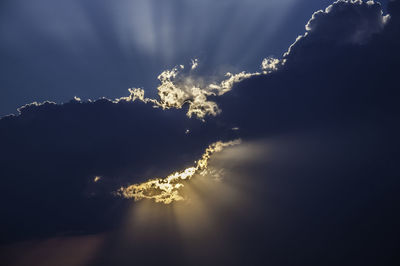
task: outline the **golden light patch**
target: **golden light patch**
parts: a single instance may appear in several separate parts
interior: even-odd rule
[[[151,199],[159,203],[169,204],[175,201],[181,201],[185,199],[179,192],[184,186],[184,182],[191,179],[195,174],[203,172],[207,170],[209,160],[214,153],[222,151],[226,147],[236,145],[240,143],[240,139],[235,141],[223,142],[219,141],[212,144],[205,150],[200,160],[197,161],[195,166],[187,168],[182,171],[176,172],[164,178],[159,178],[151,179],[143,183],[135,184],[125,187],[121,187],[116,193],[116,194],[125,198],[137,200],[147,199]]]

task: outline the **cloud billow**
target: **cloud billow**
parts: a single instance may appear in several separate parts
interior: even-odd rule
[[[284,64],[270,74],[250,78],[237,84],[231,92],[216,100],[222,111],[221,118],[242,129],[247,129],[248,135],[261,135],[266,133],[288,131],[297,128],[338,123],[381,118],[382,113],[392,116],[396,115],[395,100],[398,95],[396,74],[393,67],[399,58],[399,53],[397,48],[399,32],[396,28],[396,2],[392,3],[389,9],[391,19],[383,15],[378,3],[355,1],[337,1],[325,11],[317,11],[309,22],[306,34],[297,39],[282,59]],[[370,39],[367,43],[350,41],[351,36],[368,31],[364,38]]]

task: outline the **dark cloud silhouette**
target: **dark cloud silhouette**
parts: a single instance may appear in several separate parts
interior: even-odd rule
[[[1,211],[7,219],[3,219],[1,229],[3,241],[16,234],[26,237],[31,233],[79,231],[95,229],[94,219],[99,215],[105,219],[105,223],[114,224],[108,219],[109,215],[105,212],[113,200],[103,201],[101,197],[112,198],[110,194],[124,184],[143,181],[148,178],[165,176],[175,170],[192,165],[194,160],[198,159],[208,145],[215,141],[224,139],[218,126],[204,123],[198,120],[186,118],[184,111],[155,109],[151,105],[137,102],[133,103],[122,101],[115,103],[106,99],[90,102],[73,101],[60,105],[48,102],[41,104],[30,104],[19,109],[21,115],[5,117],[0,120],[1,162],[0,170],[2,179],[1,194]],[[102,177],[99,182],[93,183],[96,176]],[[187,128],[191,132],[185,135]],[[231,132],[227,131],[227,139]]]
[[[373,34],[381,31],[390,17],[387,15],[384,16],[380,3],[371,1],[365,2],[356,0],[358,1],[338,1],[328,7],[324,10],[320,10],[314,13],[312,17],[308,22],[306,26],[306,33],[297,40],[293,46],[296,46],[297,42],[301,41],[312,42],[332,42],[342,44],[351,43],[356,44],[365,43],[371,36]]]
[[[397,163],[400,158],[398,151],[400,129],[398,122],[400,111],[397,101],[399,97],[397,67],[400,58],[399,1],[391,2],[388,8],[391,18],[382,29],[378,5],[337,1],[330,9],[330,13],[319,12],[311,20],[313,25],[306,35],[298,40],[284,57],[287,61],[279,70],[264,76],[253,77],[238,84],[225,96],[216,100],[222,111],[220,118],[240,128],[241,136],[248,139],[264,137],[271,139],[288,134],[294,137],[290,145],[277,145],[279,152],[271,152],[272,156],[284,156],[281,160],[275,158],[275,163],[244,171],[246,176],[259,177],[254,183],[262,187],[257,198],[269,207],[257,205],[259,216],[250,218],[239,228],[253,228],[242,230],[240,241],[247,244],[242,259],[242,264],[250,260],[252,265],[262,265],[266,261],[275,265],[338,265],[373,265],[377,264],[396,265],[399,259],[394,249],[399,232],[397,227],[400,217],[394,210],[400,201],[398,194],[400,170]],[[372,24],[380,25],[375,33],[371,32],[365,42],[352,42],[350,36],[370,30],[370,23],[362,23],[364,17],[373,18]],[[260,221],[263,229],[257,229],[255,220]],[[305,132],[309,135],[307,142],[301,135]]]
[[[392,2],[389,8],[392,17],[384,28],[377,34],[373,35],[367,44],[327,41],[326,36],[334,37],[321,31],[311,31],[296,41],[288,53],[284,57],[285,63],[279,70],[267,75],[253,77],[240,83],[228,94],[216,100],[222,111],[220,119],[240,128],[250,135],[263,135],[278,132],[289,131],[294,128],[307,128],[311,126],[322,126],[334,123],[375,123],[387,121],[396,117],[398,112],[396,101],[398,94],[395,65],[399,58],[398,46],[399,40],[396,2]],[[333,24],[341,20],[359,25],[361,15],[353,16],[354,8],[358,14],[365,14],[367,18],[372,8],[376,14],[382,17],[380,11],[375,10],[378,5],[353,3],[339,1],[330,8],[330,13],[315,12],[318,16],[312,18],[313,25],[320,20],[326,25],[331,18]],[[347,7],[353,12],[338,12]],[[361,26],[354,28],[353,34],[357,34]],[[347,24],[342,23],[340,27],[347,31]],[[343,40],[340,35],[338,40]]]
[[[132,221],[130,234],[121,229],[106,241],[93,265],[159,265],[339,265],[395,265],[399,258],[395,246],[398,236],[399,215],[397,211],[399,180],[399,125],[397,66],[400,58],[399,1],[390,2],[388,9],[391,18],[386,22],[378,4],[355,1],[336,1],[328,10],[315,13],[308,24],[307,33],[296,41],[284,58],[285,64],[268,74],[253,76],[236,84],[232,90],[219,97],[211,97],[223,111],[217,116],[207,118],[205,122],[185,117],[185,110],[160,110],[139,101],[114,103],[106,99],[84,103],[74,101],[61,105],[49,103],[25,106],[19,115],[0,119],[1,162],[0,173],[2,184],[0,194],[2,219],[0,228],[4,240],[74,231],[99,232],[119,223],[126,208],[131,208],[130,203],[106,195],[125,181],[141,181],[141,177],[163,176],[176,169],[190,165],[210,142],[241,137],[251,148],[236,147],[216,157],[213,163],[227,172],[222,183],[238,189],[240,201],[195,180],[194,191],[205,201],[192,211],[211,208],[206,216],[220,226],[219,230],[208,230],[197,235],[184,235],[174,223],[168,224],[165,219],[175,212],[174,206],[162,206],[147,202],[135,205],[142,217],[155,215],[156,219],[137,228]],[[192,212],[183,216],[184,226],[200,226],[211,221],[191,218]],[[189,259],[182,252],[187,245],[192,247]],[[97,184],[92,183],[94,176],[103,176]],[[150,204],[151,214],[144,212],[146,204]]]

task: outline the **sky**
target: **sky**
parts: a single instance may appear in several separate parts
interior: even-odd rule
[[[128,88],[139,87],[144,89],[152,95],[156,95],[157,77],[164,70],[182,64],[186,65],[193,59],[197,58],[201,63],[198,70],[200,75],[221,76],[226,72],[257,71],[263,58],[270,56],[280,57],[297,36],[303,33],[305,24],[313,12],[329,5],[331,0],[270,0],[266,1],[254,0],[239,1],[235,0],[212,1],[184,0],[120,0],[112,2],[104,0],[97,1],[89,0],[38,0],[34,2],[27,0],[2,0],[1,4],[0,17],[0,70],[2,74],[0,81],[0,116],[17,112],[17,108],[27,103],[49,100],[59,103],[66,102],[77,96],[83,99],[96,99],[103,97],[114,99],[126,95]]]
[[[83,266],[136,265],[398,265],[399,205],[399,98],[398,64],[400,57],[400,0],[382,2],[351,0],[330,1],[276,0],[170,1],[107,1],[16,0],[0,2],[0,214],[0,265],[79,265]]]

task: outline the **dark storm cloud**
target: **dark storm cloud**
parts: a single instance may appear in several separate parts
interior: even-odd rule
[[[0,119],[1,163],[1,210],[6,218],[1,221],[1,234],[13,239],[17,233],[24,237],[45,233],[76,231],[100,231],[116,222],[125,202],[103,196],[124,180],[135,180],[142,177],[169,174],[171,170],[187,165],[199,156],[207,144],[216,140],[242,137],[245,142],[266,138],[266,144],[257,144],[272,158],[258,165],[248,163],[231,165],[233,176],[246,177],[242,191],[252,193],[250,208],[218,209],[212,216],[223,224],[233,248],[230,254],[222,254],[223,248],[210,245],[219,239],[218,231],[196,249],[197,261],[183,262],[178,245],[180,236],[163,229],[169,226],[162,222],[161,235],[144,235],[145,245],[134,237],[124,244],[111,239],[95,265],[109,265],[118,259],[121,265],[141,264],[208,265],[361,265],[390,264],[395,257],[393,246],[396,240],[397,215],[398,161],[399,133],[398,82],[400,1],[392,2],[389,7],[390,18],[386,23],[377,4],[338,1],[325,11],[317,12],[309,22],[306,35],[296,41],[284,58],[285,64],[265,75],[257,75],[240,82],[222,96],[210,98],[218,103],[222,113],[215,117],[208,117],[204,123],[197,119],[187,119],[184,110],[161,110],[140,102],[112,102],[106,99],[83,103],[75,101],[60,105],[50,103],[26,106],[20,110],[21,115]],[[287,135],[290,141],[269,146],[268,140]],[[92,183],[94,176],[103,176],[98,185]],[[158,207],[157,211],[168,213],[171,209]]]
[[[1,230],[2,240],[7,240],[7,236],[17,234],[27,236],[32,232],[43,233],[47,231],[64,231],[96,228],[93,218],[101,216],[110,223],[106,209],[110,204],[102,200],[124,184],[143,181],[148,178],[165,176],[174,170],[193,165],[194,160],[200,157],[206,147],[213,142],[224,138],[217,126],[212,126],[195,119],[189,120],[181,110],[165,110],[154,108],[149,104],[137,102],[132,103],[123,101],[116,103],[106,99],[91,102],[82,102],[74,100],[61,105],[49,102],[41,104],[29,104],[19,109],[21,115],[4,117],[0,121],[1,162],[0,169],[2,179],[1,192],[1,209],[3,216]],[[101,176],[100,181],[94,183],[95,176]],[[90,196],[100,196],[94,201]],[[185,130],[191,130],[188,135]]]
[[[381,31],[388,20],[389,16],[383,14],[382,8],[380,4],[372,1],[366,2],[359,0],[353,1],[338,1],[323,10],[318,11],[313,14],[311,19],[307,23],[306,28],[307,32],[294,44],[291,47],[295,47],[297,42],[305,41],[310,42],[316,41],[317,42],[332,42],[344,44],[349,43],[359,44],[367,41],[371,36],[373,34]],[[305,40],[302,38],[307,37]]]
[[[400,171],[398,165],[400,158],[398,150],[400,129],[398,122],[400,117],[398,68],[400,40],[399,22],[400,12],[400,1],[390,2],[388,13],[392,17],[385,23],[377,4],[338,1],[326,11],[317,12],[312,18],[306,35],[296,41],[289,53],[284,56],[286,62],[279,70],[264,76],[253,77],[238,84],[225,96],[216,100],[222,111],[220,118],[240,128],[242,139],[266,137],[271,140],[289,135],[292,141],[265,147],[265,154],[272,156],[263,166],[244,168],[243,176],[254,178],[254,190],[256,219],[253,215],[234,226],[239,232],[235,237],[247,245],[239,245],[244,251],[239,253],[242,258],[242,264],[263,265],[267,264],[282,265],[292,264],[297,265],[374,265],[378,264],[395,265],[399,262],[395,247],[399,232],[397,226],[400,220],[396,207],[400,201],[398,194]],[[304,139],[304,131],[309,136]]]
[[[222,111],[220,119],[240,128],[250,135],[262,135],[266,133],[290,131],[294,128],[328,125],[334,123],[350,123],[364,120],[377,122],[381,120],[393,119],[397,112],[398,83],[394,67],[399,58],[397,46],[399,44],[396,2],[391,3],[389,10],[392,17],[384,27],[383,23],[384,17],[376,4],[355,2],[354,3],[338,1],[325,11],[316,12],[308,24],[314,25],[307,30],[306,34],[297,40],[283,58],[286,62],[278,70],[263,76],[256,76],[239,83],[226,96],[215,99]],[[372,39],[367,43],[350,42],[349,40],[361,32],[369,32],[366,36]],[[372,35],[370,24],[376,25],[372,29],[380,29],[379,33]],[[372,18],[372,22],[363,24],[364,17]],[[334,26],[327,27],[330,21]]]

